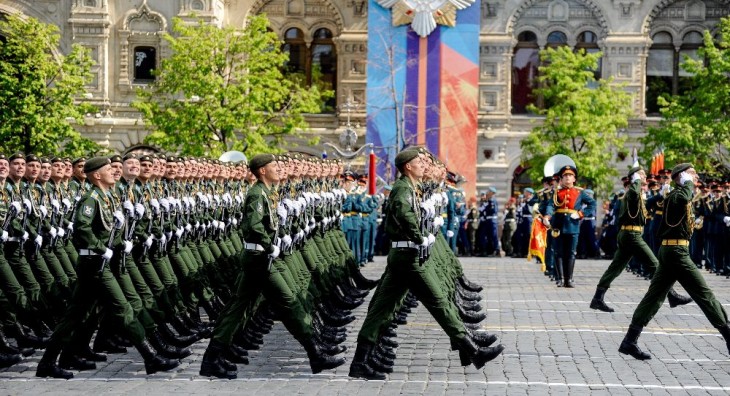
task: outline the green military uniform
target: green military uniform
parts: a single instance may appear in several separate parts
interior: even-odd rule
[[[419,247],[424,239],[420,229],[420,217],[414,184],[408,177],[403,176],[394,183],[389,199],[389,209],[386,215],[386,225],[385,230],[393,244],[388,256],[386,270],[368,308],[368,313],[358,336],[358,341],[374,344],[389,324],[395,311],[401,304],[409,290],[421,301],[453,341],[466,338],[466,331],[453,304],[444,296],[440,284],[427,264],[420,264],[419,259]]]
[[[689,241],[693,232],[694,218],[692,203],[694,184],[689,181],[674,189],[665,199],[663,220],[659,227],[659,234],[661,241],[658,258],[660,264],[651,282],[649,289],[635,311],[632,320],[632,325],[644,327],[654,317],[674,283],[679,282],[703,311],[713,326],[718,327],[724,326],[728,320],[727,313],[709,288],[697,267],[690,258],[689,251]],[[675,166],[674,174],[682,171],[677,171]]]

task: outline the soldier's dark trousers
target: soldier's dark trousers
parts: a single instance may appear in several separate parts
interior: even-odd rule
[[[717,328],[726,324],[728,319],[727,313],[715,297],[712,291],[707,285],[701,273],[690,257],[688,246],[661,246],[658,254],[659,265],[645,295],[635,310],[631,323],[642,327],[646,326],[658,311],[675,282],[679,282],[698,305],[713,326]]]
[[[618,247],[611,263],[605,271],[600,280],[597,287],[608,289],[614,279],[618,277],[626,267],[632,257],[636,257],[639,261],[645,265],[645,270],[649,273],[655,273],[659,262],[643,238],[641,232],[625,230],[620,230],[618,236]]]

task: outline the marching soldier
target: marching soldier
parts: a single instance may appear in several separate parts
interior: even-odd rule
[[[665,196],[663,203],[664,211],[662,221],[659,226],[660,247],[658,256],[659,264],[648,290],[634,312],[628,331],[619,348],[619,352],[641,360],[651,359],[651,355],[641,350],[637,343],[641,332],[658,311],[669,291],[675,282],[679,282],[699,306],[712,325],[717,328],[725,340],[730,353],[730,328],[726,311],[717,300],[698,269],[689,256],[689,243],[694,227],[694,216],[692,202],[697,174],[691,163],[680,163],[671,170],[671,178],[677,187]]]
[[[169,370],[178,366],[178,361],[161,358],[145,338],[144,328],[135,318],[131,307],[110,269],[108,264],[114,253],[114,235],[124,227],[124,215],[118,211],[114,211],[108,192],[115,184],[109,159],[105,157],[97,157],[84,162],[84,172],[89,178],[93,187],[83,195],[74,219],[76,225],[73,238],[79,252],[78,274],[79,280],[73,296],[65,314],[53,333],[51,340],[37,368],[36,377],[73,378],[72,373],[59,367],[55,362],[62,349],[68,346],[75,331],[79,330],[97,301],[102,305],[106,315],[133,343],[144,359],[147,374]]]
[[[594,296],[590,304],[590,308],[612,313],[614,309],[606,305],[604,301],[605,294],[614,279],[619,276],[633,256],[637,258],[648,267],[646,271],[655,275],[659,262],[642,236],[647,217],[647,213],[645,205],[645,199],[641,187],[646,184],[646,172],[638,165],[631,168],[628,174],[631,183],[629,189],[621,199],[622,201],[618,218],[619,231],[618,236],[618,247],[611,263],[604,273],[599,282]],[[673,289],[669,289],[669,299],[671,307],[687,304],[692,300],[676,293]]]

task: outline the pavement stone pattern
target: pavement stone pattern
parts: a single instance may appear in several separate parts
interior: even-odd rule
[[[514,258],[461,258],[468,278],[485,286],[483,304],[487,314],[483,329],[497,335],[506,348],[504,354],[480,369],[460,366],[457,352],[451,352],[448,338],[421,305],[408,316],[408,324],[397,328],[399,346],[394,371],[386,381],[351,380],[347,375],[355,347],[355,341],[367,308],[367,302],[353,312],[359,319],[348,326],[347,365],[315,375],[311,374],[305,352],[280,324],[276,324],[260,350],[250,352],[250,366],[239,365],[238,380],[211,380],[197,375],[207,339],[193,345],[194,353],[175,371],[146,376],[141,356],[132,348],[128,354],[113,355],[95,371],[76,373],[71,381],[38,379],[34,375],[41,351],[8,369],[0,370],[0,394],[34,394],[95,395],[104,393],[119,394],[230,394],[237,393],[277,395],[459,395],[584,394],[607,395],[727,395],[730,391],[730,360],[725,342],[695,304],[670,309],[666,302],[639,340],[641,347],[653,355],[653,360],[642,362],[618,353],[617,349],[629,324],[633,311],[648,287],[649,282],[626,271],[616,280],[606,296],[606,302],[617,310],[612,314],[589,309],[589,303],[599,279],[609,260],[579,260],[576,265],[574,289],[558,288],[541,273],[537,264]],[[709,285],[723,304],[730,309],[730,280],[705,273]],[[379,277],[385,266],[385,257],[379,257],[362,270],[370,278]],[[681,286],[676,285],[677,292],[683,293]]]

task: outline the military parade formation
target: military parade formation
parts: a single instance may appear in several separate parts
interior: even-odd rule
[[[574,279],[577,256],[596,255],[599,247],[613,259],[600,280],[589,308],[613,313],[605,299],[613,281],[627,269],[650,281],[646,294],[637,307],[619,352],[644,360],[652,357],[637,346],[640,333],[668,298],[671,307],[695,302],[730,345],[730,329],[726,312],[706,284],[699,269],[730,277],[726,240],[730,218],[728,185],[715,180],[702,183],[691,164],[680,164],[654,178],[636,163],[624,179],[625,188],[607,205],[600,242],[595,239],[597,203],[592,191],[576,185],[580,171],[570,158],[557,156],[547,165],[542,189],[525,188],[517,199],[511,198],[500,213],[493,188],[484,191],[479,202],[469,206],[457,176],[425,148],[411,146],[396,155],[397,179],[373,195],[366,177],[345,169],[343,161],[314,158],[300,154],[258,154],[248,161],[226,162],[211,159],[155,154],[128,154],[76,159],[18,153],[0,156],[2,247],[0,258],[0,366],[9,367],[43,349],[35,376],[70,379],[74,370],[92,370],[110,354],[123,353],[133,346],[142,356],[147,374],[174,369],[192,352],[189,346],[205,338],[210,338],[200,366],[200,376],[235,379],[239,365],[249,364],[248,351],[256,350],[278,320],[306,351],[313,374],[344,365],[346,326],[356,320],[352,313],[373,290],[348,373],[353,378],[384,380],[393,370],[398,351],[397,329],[421,303],[447,335],[461,365],[481,368],[504,351],[496,336],[481,329],[486,316],[480,303],[483,287],[467,279],[458,255],[533,257],[542,265],[542,270],[558,287],[569,289],[581,284]],[[387,265],[379,280],[366,279],[359,271],[378,254],[387,255]],[[673,289],[677,281],[690,296],[684,296]]]

